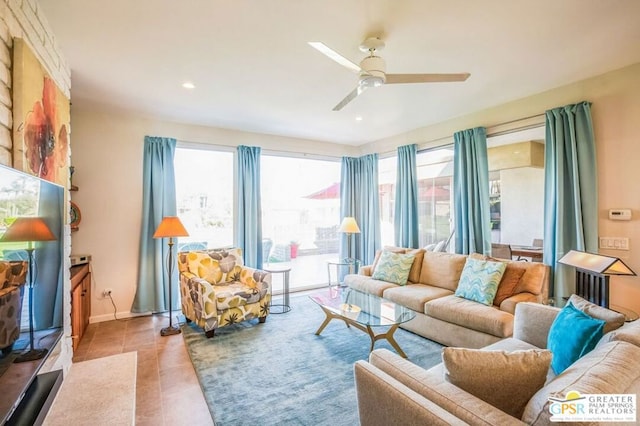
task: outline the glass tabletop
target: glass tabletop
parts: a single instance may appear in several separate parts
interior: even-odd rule
[[[403,306],[371,294],[363,293],[350,288],[333,287],[321,291],[308,296],[312,301],[336,315],[348,318],[360,324],[367,326],[387,326],[403,323],[415,318],[415,312]]]

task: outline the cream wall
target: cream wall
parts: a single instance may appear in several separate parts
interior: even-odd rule
[[[13,38],[22,38],[33,52],[63,93],[70,99],[71,74],[70,69],[57,45],[46,18],[39,9],[35,0],[10,0],[0,2],[0,165],[13,166],[12,155],[13,146],[12,131],[14,122],[12,112],[12,74],[13,68],[12,59]],[[68,257],[71,243],[70,228],[67,224],[63,231],[65,242],[65,262],[63,276],[63,337],[52,351],[40,371],[44,372],[63,368],[66,371],[71,364],[72,358],[71,326],[70,319],[70,281],[69,272],[70,262]]]
[[[479,126],[490,128],[499,124],[541,114],[548,109],[585,100],[592,102],[592,114],[598,159],[599,235],[613,237],[630,237],[630,251],[601,250],[601,254],[620,256],[635,272],[640,273],[640,193],[636,183],[640,178],[638,163],[640,156],[640,63],[626,68],[472,114],[367,144],[361,147],[363,153],[390,151],[401,145],[416,143],[424,146],[435,145],[442,139],[450,140],[451,135],[456,131]],[[640,312],[640,277],[611,277],[611,302]],[[630,208],[633,212],[633,220],[626,222],[618,222],[607,220],[609,208]]]
[[[135,295],[137,276],[139,242],[141,223],[143,145],[144,135],[172,137],[179,141],[235,147],[242,144],[262,147],[264,151],[303,153],[307,155],[328,156],[358,155],[358,148],[348,146],[245,132],[164,122],[123,113],[85,110],[72,106],[73,152],[72,163],[75,167],[73,183],[79,187],[79,191],[73,193],[73,200],[81,208],[82,218],[79,231],[72,234],[72,253],[77,254],[91,254],[93,275],[91,322],[113,319],[114,310],[109,299],[102,298],[102,289],[113,288],[112,296],[117,307],[118,318],[130,315],[130,308]]]

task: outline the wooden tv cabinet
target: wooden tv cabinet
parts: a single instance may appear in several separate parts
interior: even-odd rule
[[[70,268],[71,284],[71,322],[72,332],[73,350],[76,350],[89,324],[89,320],[91,312],[91,276],[90,263],[74,266]]]

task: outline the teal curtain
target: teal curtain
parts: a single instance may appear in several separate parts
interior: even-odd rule
[[[237,206],[236,235],[237,239],[236,246],[242,249],[245,264],[251,267],[261,269],[263,264],[262,241],[262,219],[260,181],[260,159],[261,147],[237,146]]]
[[[598,249],[598,233],[597,208],[598,204],[595,142],[589,102],[582,102],[546,111],[545,176],[544,263],[555,269],[553,284],[550,294],[556,296],[568,296],[575,291],[574,283],[575,269],[555,263],[571,249],[596,253]]]
[[[479,127],[454,133],[454,171],[453,182],[454,186],[455,248],[456,252],[461,254],[478,253],[489,255],[491,250],[491,235],[489,203],[489,185],[486,134],[485,128]]]
[[[354,217],[362,233],[352,235],[352,245],[353,257],[361,261],[364,266],[373,263],[375,252],[381,246],[378,176],[378,154],[370,154],[359,158],[351,157],[343,157],[341,167],[341,190],[340,194],[341,200],[341,219],[345,217]],[[341,235],[340,253],[341,257],[346,257],[347,247],[346,235]]]
[[[154,239],[153,235],[164,216],[177,216],[174,164],[174,159],[176,140],[172,138],[155,137],[145,136],[144,143],[143,166],[143,191],[142,222],[139,253],[139,264],[137,288],[131,311],[136,313],[143,312],[163,312],[168,310],[169,291],[172,292],[173,310],[179,306],[178,287],[178,273],[175,267],[173,273],[170,289],[167,269],[168,245],[166,239]]]
[[[395,242],[396,246],[405,247],[418,248],[419,244],[418,209],[418,197],[417,174],[416,158],[417,146],[414,144],[399,147],[397,151],[397,175],[395,193],[395,211],[394,218]]]

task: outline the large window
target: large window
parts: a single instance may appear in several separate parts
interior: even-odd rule
[[[176,180],[176,192],[178,215],[190,233],[189,237],[180,238],[180,249],[216,248],[230,246],[234,243],[233,229],[234,159],[234,152],[219,151],[200,148],[196,149],[180,147],[176,149],[174,164]]]
[[[340,221],[340,162],[267,155],[262,155],[261,160],[262,220],[263,248],[265,263],[271,265],[284,263],[291,267],[291,288],[308,287],[327,283],[327,260],[336,259],[338,255],[340,236],[337,231]]]
[[[452,202],[453,148],[444,148],[419,152],[416,157],[418,188],[419,243],[420,247],[424,247],[452,250],[452,241],[446,246],[452,231]],[[381,239],[382,245],[394,245],[394,230],[395,192],[397,169],[397,157],[393,156],[379,160],[379,186],[381,233]]]

